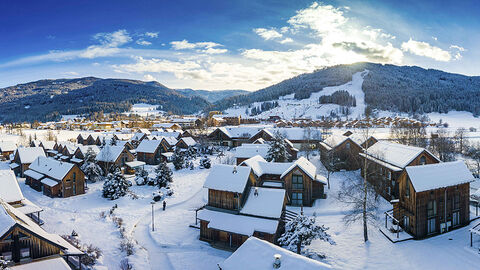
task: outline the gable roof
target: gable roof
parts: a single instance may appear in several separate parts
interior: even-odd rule
[[[71,163],[59,161],[51,158],[43,157],[38,157],[35,161],[30,164],[29,169],[34,171],[45,175],[56,180],[62,180],[75,165]]]
[[[258,127],[238,126],[233,126],[229,127],[220,127],[216,129],[219,130],[229,137],[230,138],[249,138],[253,136],[263,129],[263,127]]]
[[[78,146],[76,151],[80,151],[84,156],[86,154],[89,148],[91,148],[94,153],[97,154],[100,152],[100,148],[96,145],[84,145],[86,146],[81,145],[79,146]]]
[[[16,149],[19,156],[20,162],[23,164],[27,164],[31,163],[38,157],[44,157],[46,156],[43,148],[41,147],[29,147],[23,148],[24,147]]]
[[[296,127],[292,127],[284,128],[278,127],[276,128],[265,128],[264,131],[267,132],[270,136],[274,137],[276,132],[278,132],[285,138],[291,141],[299,141],[306,140],[305,137],[307,134],[307,130],[306,128]],[[310,132],[310,140],[320,140],[321,138],[321,133],[320,129],[312,128],[311,128],[309,132]]]
[[[286,193],[285,189],[277,189],[257,187],[252,187],[250,191],[246,201],[243,207],[240,212],[242,214],[263,217],[279,219],[281,217]],[[255,190],[257,190],[257,195],[255,195]]]
[[[155,153],[155,152],[158,148],[160,145],[161,141],[157,140],[142,140],[141,142],[136,149],[137,154],[138,153],[142,152],[143,153]]]
[[[295,253],[268,242],[252,236],[245,241],[240,247],[223,262],[219,263],[219,267],[224,270],[241,270],[245,269],[268,270],[272,270],[275,259],[275,255],[281,255],[280,259],[281,263],[279,270],[286,270],[290,269],[301,270],[308,270],[315,269],[319,270],[326,269],[332,269],[329,265]]]
[[[406,167],[406,171],[413,186],[415,191],[419,192],[463,184],[475,181],[474,177],[463,161],[455,161],[453,162],[446,162],[416,166],[410,166]]]
[[[294,162],[293,163],[281,176],[281,178],[282,178],[295,168],[297,167],[307,174],[309,177],[315,180],[316,178],[316,174],[317,170],[316,166],[312,164],[309,160],[302,156]]]
[[[280,175],[282,175],[287,169],[291,167],[293,163],[267,162],[264,158],[259,155],[257,155],[244,161],[239,165],[246,165],[251,168],[256,176],[259,177],[265,174]]]
[[[55,141],[42,141],[41,143],[43,147],[45,150],[49,150],[53,149],[56,143]]]
[[[270,148],[270,144],[243,144],[240,146],[235,148],[235,157],[240,158],[250,158],[255,156],[258,155],[262,156],[264,158],[266,157]]]
[[[182,141],[188,146],[195,146],[197,144],[195,140],[191,137],[183,137],[176,143],[180,143],[178,142]]]
[[[97,162],[98,161],[107,162],[115,162],[118,158],[125,148],[124,146],[117,146],[105,145],[101,150],[96,157]]]
[[[234,192],[239,193],[243,193],[248,182],[251,170],[251,168],[247,167],[228,165],[220,164],[212,166],[209,174],[206,179],[204,186],[205,188],[223,191]]]
[[[17,147],[15,143],[10,141],[4,141],[0,142],[0,151],[3,152],[13,152]]]
[[[9,203],[23,200],[25,198],[24,197],[21,191],[16,178],[12,170],[7,169],[9,170],[0,170],[0,198],[4,200]]]
[[[176,145],[178,141],[175,137],[169,136],[165,137],[161,137],[160,141],[166,140],[165,141],[168,145],[172,146]]]
[[[394,143],[383,141],[379,141],[371,146],[368,150],[367,155],[379,160],[383,161],[400,168],[404,168],[410,163],[419,155],[423,152],[426,152],[439,161],[436,157],[427,150],[423,148]]]

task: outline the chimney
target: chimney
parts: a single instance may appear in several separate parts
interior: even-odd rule
[[[235,174],[237,173],[237,166],[234,166],[232,173]]]
[[[274,259],[273,268],[275,269],[279,269],[281,266],[281,256],[280,254],[276,254],[274,255]]]
[[[254,192],[254,196],[258,196],[258,187],[255,187]]]

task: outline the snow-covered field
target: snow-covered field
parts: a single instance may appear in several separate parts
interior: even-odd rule
[[[102,183],[89,184],[89,189],[86,194],[71,198],[49,198],[25,185],[23,179],[19,179],[21,188],[26,197],[44,209],[40,217],[45,221],[44,230],[60,234],[69,234],[74,230],[79,233],[81,242],[91,243],[101,248],[103,256],[95,269],[118,269],[119,262],[127,256],[119,248],[121,239],[119,230],[108,216],[104,218],[100,216],[100,212],[108,212],[116,203],[118,207],[114,212],[116,216],[122,218],[128,235],[135,240],[135,254],[128,257],[135,269],[218,269],[217,264],[229,256],[230,252],[212,248],[206,243],[198,240],[199,230],[188,226],[195,222],[195,209],[206,203],[206,193],[202,186],[210,170],[197,169],[174,171],[173,196],[167,199],[167,210],[163,211],[160,204],[155,205],[155,231],[151,232],[151,207],[152,193],[157,189],[149,186],[134,186],[130,189],[140,198],[134,200],[129,196],[113,201],[101,197]],[[370,240],[366,245],[363,240],[361,223],[345,227],[342,221],[347,206],[340,202],[335,198],[342,181],[349,177],[360,177],[358,172],[338,172],[331,175],[331,189],[327,191],[328,197],[324,200],[317,200],[313,207],[305,207],[304,212],[311,215],[316,214],[318,224],[325,224],[337,245],[333,245],[317,240],[309,247],[326,255],[324,262],[331,264],[334,269],[477,269],[480,264],[480,254],[469,246],[469,236],[468,229],[480,222],[475,221],[469,226],[441,235],[419,241],[413,240],[392,244],[378,229],[384,222],[380,219],[375,226],[370,226],[369,234]],[[385,210],[391,209],[389,204],[382,200],[380,209]],[[322,167],[317,156],[310,159],[318,166]],[[289,207],[289,210],[300,212],[298,207]],[[221,162],[213,156],[212,163]]]

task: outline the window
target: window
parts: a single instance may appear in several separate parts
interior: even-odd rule
[[[420,159],[420,163],[421,165],[425,165],[426,163],[426,157],[425,156],[421,156]]]
[[[350,150],[351,146],[350,142],[347,142],[346,145],[345,145],[347,150]]]
[[[390,170],[387,170],[387,176],[388,180],[392,180],[392,175]]]
[[[460,194],[455,194],[452,201],[453,205],[452,204],[453,209],[458,210],[456,209],[460,209]]]
[[[292,188],[298,190],[302,190],[303,188],[303,175],[292,175]]]
[[[427,233],[430,234],[436,232],[436,225],[435,218],[431,218],[427,220]]]
[[[409,226],[410,226],[409,223],[410,225],[409,221],[409,217],[408,216],[404,216],[403,223],[404,229],[407,230],[408,230]]]
[[[9,261],[11,261],[13,257],[12,256],[12,252],[5,252],[1,253],[1,255],[2,256],[4,260]]]
[[[435,216],[437,213],[436,205],[436,201],[434,200],[432,200],[428,202],[427,209],[427,216],[430,217]]]
[[[405,195],[408,199],[410,196],[410,192],[409,183],[409,179],[407,178],[405,182]]]
[[[459,211],[455,211],[454,213],[453,211],[452,221],[452,225],[455,226],[459,225],[460,223],[460,213]]]
[[[303,205],[303,194],[301,193],[292,193],[292,205],[297,206],[299,206]]]
[[[20,249],[20,258],[22,259],[29,258],[30,256],[30,249],[28,248],[24,248]]]

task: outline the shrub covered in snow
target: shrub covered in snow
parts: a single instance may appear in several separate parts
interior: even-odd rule
[[[200,160],[200,168],[202,168],[209,169],[211,166],[211,161],[209,157],[205,156]]]
[[[82,264],[86,266],[92,266],[96,264],[97,260],[101,257],[102,253],[102,251],[97,247],[91,244],[82,244],[78,237],[70,235],[62,235],[62,239],[63,238],[68,242],[80,250],[85,253],[85,256],[82,256],[81,261]]]
[[[331,237],[327,232],[328,228],[322,225],[322,226],[317,225],[316,222],[315,216],[310,217],[303,215],[299,215],[285,224],[285,231],[282,235],[278,240],[279,244],[292,251],[296,252],[300,254],[303,248],[311,244],[312,240],[316,239],[320,239],[328,242],[331,244],[335,244]]]
[[[105,180],[102,193],[103,197],[113,200],[117,199],[126,195],[130,184],[125,178],[118,167],[115,167],[112,172],[108,174]]]
[[[0,269],[4,270],[8,270],[9,269],[8,266],[9,261],[5,260],[1,255],[0,258]]]

